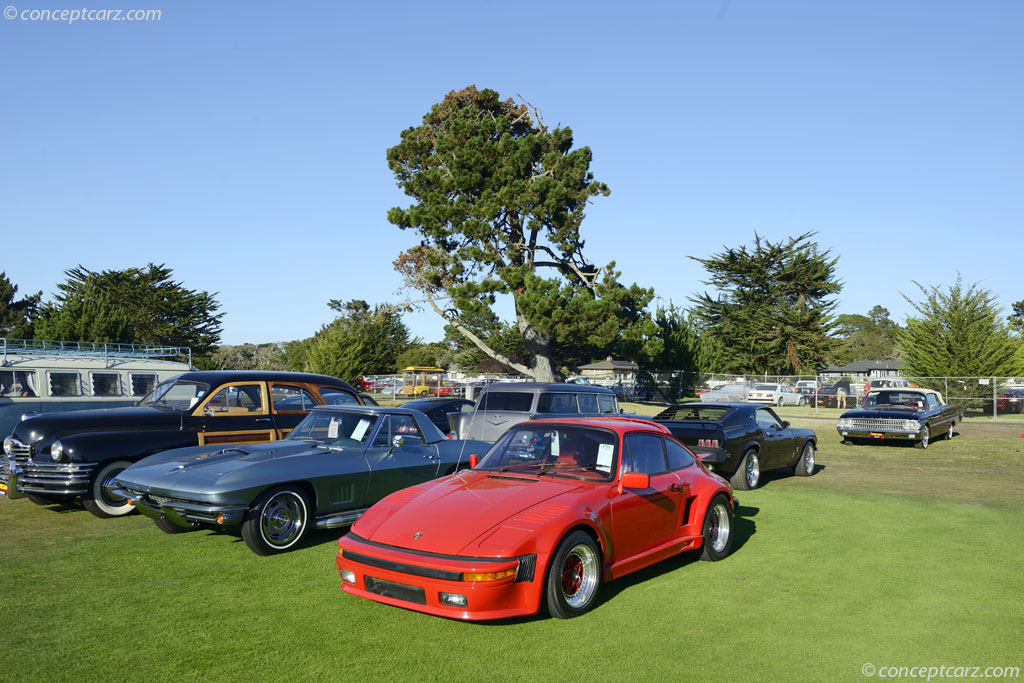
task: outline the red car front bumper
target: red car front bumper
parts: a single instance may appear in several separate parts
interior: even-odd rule
[[[485,558],[444,555],[402,549],[369,542],[351,533],[339,540],[339,551],[336,560],[344,591],[370,600],[444,617],[467,620],[488,620],[530,615],[539,611],[544,584],[542,572],[548,556],[531,555],[507,558]],[[498,574],[505,572],[514,574],[493,580],[464,580],[465,575]],[[346,581],[346,571],[351,573]]]

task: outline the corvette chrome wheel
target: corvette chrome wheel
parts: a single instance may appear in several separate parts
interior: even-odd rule
[[[270,555],[286,551],[296,546],[308,531],[309,505],[305,494],[298,488],[290,486],[267,490],[255,501],[246,514],[242,530],[243,539],[252,551],[260,555]]]

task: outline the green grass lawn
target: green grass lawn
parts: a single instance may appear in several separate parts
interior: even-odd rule
[[[733,555],[720,563],[704,563],[685,555],[603,587],[599,606],[579,619],[564,621],[540,617],[496,624],[455,622],[370,602],[342,593],[334,563],[336,533],[319,532],[299,551],[267,559],[253,555],[236,535],[207,531],[168,536],[140,515],[102,521],[75,507],[39,507],[26,500],[0,500],[0,634],[0,680],[377,680],[560,681],[663,679],[758,681],[863,680],[861,666],[1024,666],[1021,643],[1024,632],[1024,444],[1020,426],[965,422],[954,441],[936,441],[925,451],[899,446],[841,447],[832,421],[788,417],[795,425],[815,428],[821,437],[818,474],[808,479],[772,473],[762,489],[742,494]]]

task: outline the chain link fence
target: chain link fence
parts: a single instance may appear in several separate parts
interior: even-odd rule
[[[782,405],[801,407],[813,414],[823,409],[851,409],[860,405],[868,388],[892,385],[928,388],[938,391],[946,402],[962,408],[966,417],[1024,418],[1024,377],[871,377],[832,374],[814,375],[790,375],[711,373],[672,371],[648,372],[640,371],[634,379],[589,379],[588,383],[610,387],[624,401],[674,402],[700,399],[706,392],[724,392],[707,397],[716,400],[740,400],[757,385],[780,384],[791,389],[798,397],[787,396]],[[512,374],[445,372],[435,381],[422,384],[403,382],[403,374],[363,376],[360,389],[379,400],[397,400],[427,396],[454,397],[475,397],[484,386],[490,383],[532,381],[529,377]]]

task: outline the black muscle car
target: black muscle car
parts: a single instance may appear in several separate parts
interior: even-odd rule
[[[780,420],[771,408],[745,403],[693,403],[674,404],[654,417],[654,421],[665,425],[676,438],[692,448],[704,464],[720,475],[729,478],[734,489],[749,490],[759,486],[761,471],[792,466],[796,475],[809,476],[815,472],[814,462],[817,438],[813,430],[789,427],[789,422]]]
[[[296,548],[310,528],[334,528],[352,524],[372,504],[394,492],[469,467],[469,454],[486,452],[490,443],[448,440],[422,412],[404,407],[354,406],[347,407],[317,406],[284,440],[272,443],[206,446],[169,450],[146,458],[118,473],[115,491],[170,534],[207,524],[217,527],[241,526],[242,537],[250,549],[260,555],[270,555]]]
[[[927,448],[933,436],[944,436],[948,439],[953,438],[955,425],[963,419],[963,411],[959,408],[943,403],[941,395],[934,390],[908,387],[870,391],[865,398],[864,405],[860,408],[844,412],[835,425],[845,445],[880,441],[913,442],[918,448]]]
[[[21,420],[3,444],[6,458],[0,458],[0,491],[12,498],[26,496],[35,503],[44,504],[81,497],[86,508],[98,517],[113,517],[129,513],[134,508],[112,490],[116,475],[132,463],[159,451],[186,446],[248,442],[267,442],[281,439],[302,420],[312,407],[323,404],[360,405],[356,392],[348,383],[328,376],[300,373],[261,371],[198,371],[181,374],[157,385],[150,394],[133,407],[41,414]]]

